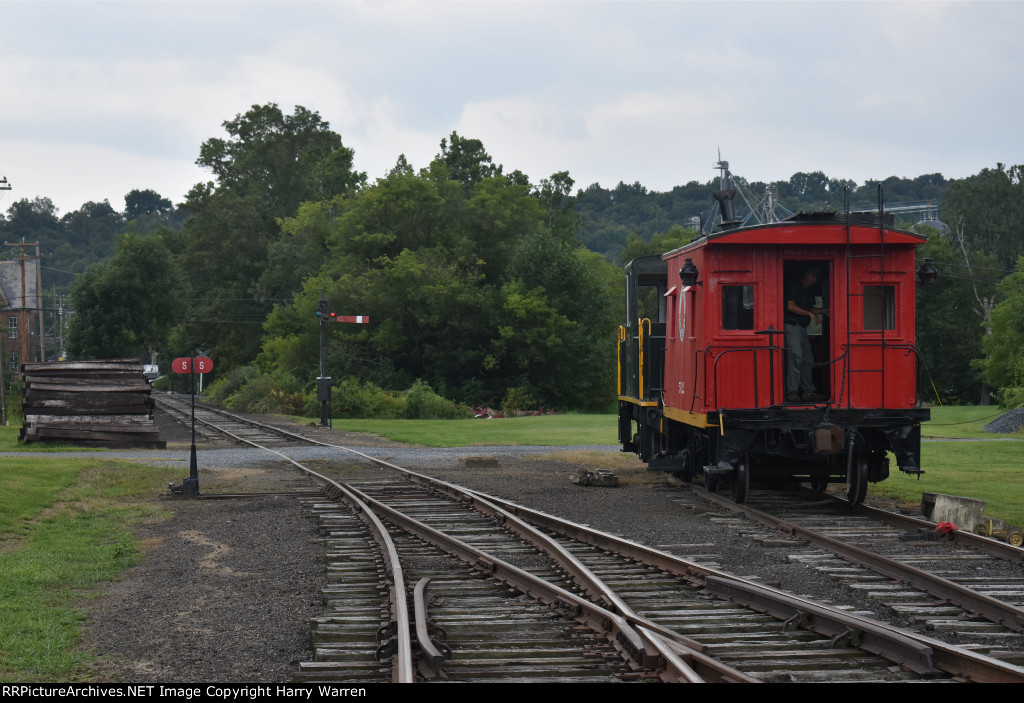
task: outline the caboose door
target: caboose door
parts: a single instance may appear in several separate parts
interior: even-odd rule
[[[832,382],[831,373],[833,318],[830,304],[833,297],[831,293],[833,279],[831,261],[823,259],[785,259],[783,265],[781,312],[785,333],[782,366],[786,402],[826,402],[832,397]]]

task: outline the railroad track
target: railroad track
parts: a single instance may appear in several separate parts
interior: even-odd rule
[[[854,590],[861,591],[903,619],[909,626],[984,651],[1014,664],[1024,665],[1024,550],[967,532],[957,532],[947,541],[905,541],[900,536],[935,527],[934,523],[866,506],[850,506],[846,501],[823,494],[759,492],[744,506],[693,485],[693,495],[728,510],[711,519],[762,544],[772,543],[782,536],[791,541],[791,561],[806,564]],[[751,529],[759,524],[764,530]]]
[[[338,677],[347,680],[414,680],[412,642],[419,644],[415,661],[421,678],[532,680],[541,675],[557,680],[862,681],[933,680],[1024,681],[1024,669],[753,583],[699,564],[401,469],[348,448],[334,447],[403,474],[395,478],[347,485],[301,466],[333,495],[345,498],[347,507],[322,501],[311,506],[320,516],[323,534],[336,558],[324,598],[330,609],[313,629],[317,661],[303,665],[301,676],[307,680]],[[413,598],[412,619],[406,619],[414,582],[423,588],[429,578],[428,595]],[[424,630],[413,637],[414,627],[440,624],[448,640]],[[367,629],[376,632],[383,623],[382,646],[367,646]],[[380,664],[373,654],[390,658],[391,667]],[[268,448],[294,465],[300,465],[280,451]]]

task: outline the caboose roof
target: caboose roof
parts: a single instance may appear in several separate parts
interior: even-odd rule
[[[781,222],[718,231],[698,238],[684,246],[663,254],[663,258],[667,259],[678,254],[695,250],[709,245],[776,244],[811,244],[818,245],[879,244],[879,217],[877,212],[848,213],[829,213],[801,213]],[[886,213],[881,217],[885,225],[885,243],[918,245],[927,241],[926,236],[912,232],[891,228],[892,216]]]

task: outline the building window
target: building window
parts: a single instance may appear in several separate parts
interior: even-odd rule
[[[864,330],[868,331],[891,330],[895,329],[894,318],[895,287],[890,285],[866,285],[864,289],[863,302],[863,310]]]
[[[18,352],[9,352],[9,370],[14,372],[18,372]]]
[[[722,287],[722,329],[727,330],[754,330],[754,287],[750,285],[730,285]]]
[[[18,318],[12,315],[9,319],[9,336],[12,340],[18,338]]]

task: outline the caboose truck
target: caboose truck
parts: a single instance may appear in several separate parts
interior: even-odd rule
[[[888,478],[890,451],[902,472],[920,475],[920,424],[931,416],[918,400],[918,351],[915,344],[915,248],[926,240],[922,235],[893,229],[893,217],[880,209],[876,212],[802,213],[782,222],[741,228],[731,217],[719,229],[663,256],[637,258],[626,266],[626,323],[618,331],[618,432],[623,451],[633,451],[653,470],[671,471],[687,481],[703,471],[706,486],[715,490],[722,481],[731,483],[735,500],[744,501],[751,482],[807,482],[820,491],[830,483],[845,483],[850,503],[863,502],[868,483]],[[810,328],[816,396],[787,394],[784,322],[786,290],[811,267],[821,273],[811,290],[824,314]]]

